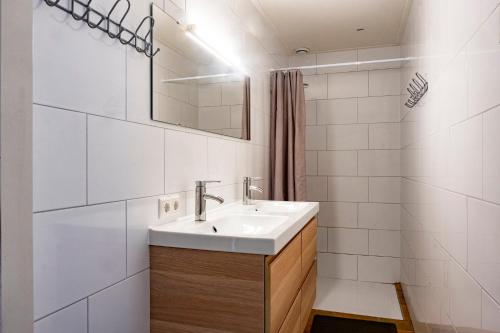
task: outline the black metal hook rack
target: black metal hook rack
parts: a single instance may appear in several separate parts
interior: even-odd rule
[[[90,28],[100,30],[106,33],[110,38],[119,40],[124,45],[129,45],[134,48],[140,53],[144,53],[148,57],[153,58],[161,49],[154,49],[152,41],[152,33],[155,22],[153,16],[146,16],[139,24],[135,31],[130,30],[122,25],[130,10],[130,0],[116,0],[111,9],[107,15],[101,13],[90,6],[93,0],[67,0],[68,6],[61,5],[61,0],[44,0],[47,5],[58,8],[71,15],[75,20],[85,22]],[[126,9],[124,14],[120,17],[113,19],[112,16],[119,16],[115,12],[120,2],[126,2]],[[147,32],[141,36],[139,34],[148,21],[150,23]]]
[[[410,94],[409,98],[405,104],[408,108],[413,108],[427,92],[428,90],[428,83],[422,75],[417,72],[416,75],[418,79],[418,81],[414,79],[412,79],[412,83],[409,84],[409,88],[407,88],[407,90]]]

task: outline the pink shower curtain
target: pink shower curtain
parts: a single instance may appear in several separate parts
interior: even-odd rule
[[[298,69],[286,72],[278,71],[271,73],[271,102],[270,165],[270,199],[274,200],[295,201],[304,201],[306,197],[305,147],[305,102],[303,80],[303,75]]]

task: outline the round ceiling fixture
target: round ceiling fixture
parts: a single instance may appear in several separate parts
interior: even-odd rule
[[[296,54],[300,55],[304,54],[308,54],[310,51],[310,49],[306,47],[300,47],[302,48],[297,48],[295,51]]]

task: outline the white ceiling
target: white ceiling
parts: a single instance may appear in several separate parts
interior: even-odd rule
[[[300,47],[308,47],[313,52],[320,52],[354,48],[399,44],[401,35],[405,25],[410,0],[253,0],[256,5],[271,25],[273,25],[279,37],[290,52]],[[356,28],[366,28],[361,32],[357,32]]]

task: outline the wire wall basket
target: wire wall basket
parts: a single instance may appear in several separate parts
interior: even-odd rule
[[[412,83],[409,84],[409,88],[407,88],[407,90],[410,94],[410,96],[405,104],[408,108],[412,108],[416,106],[423,96],[427,93],[428,89],[428,83],[422,75],[417,72],[416,74],[415,74],[418,80],[412,79]]]

